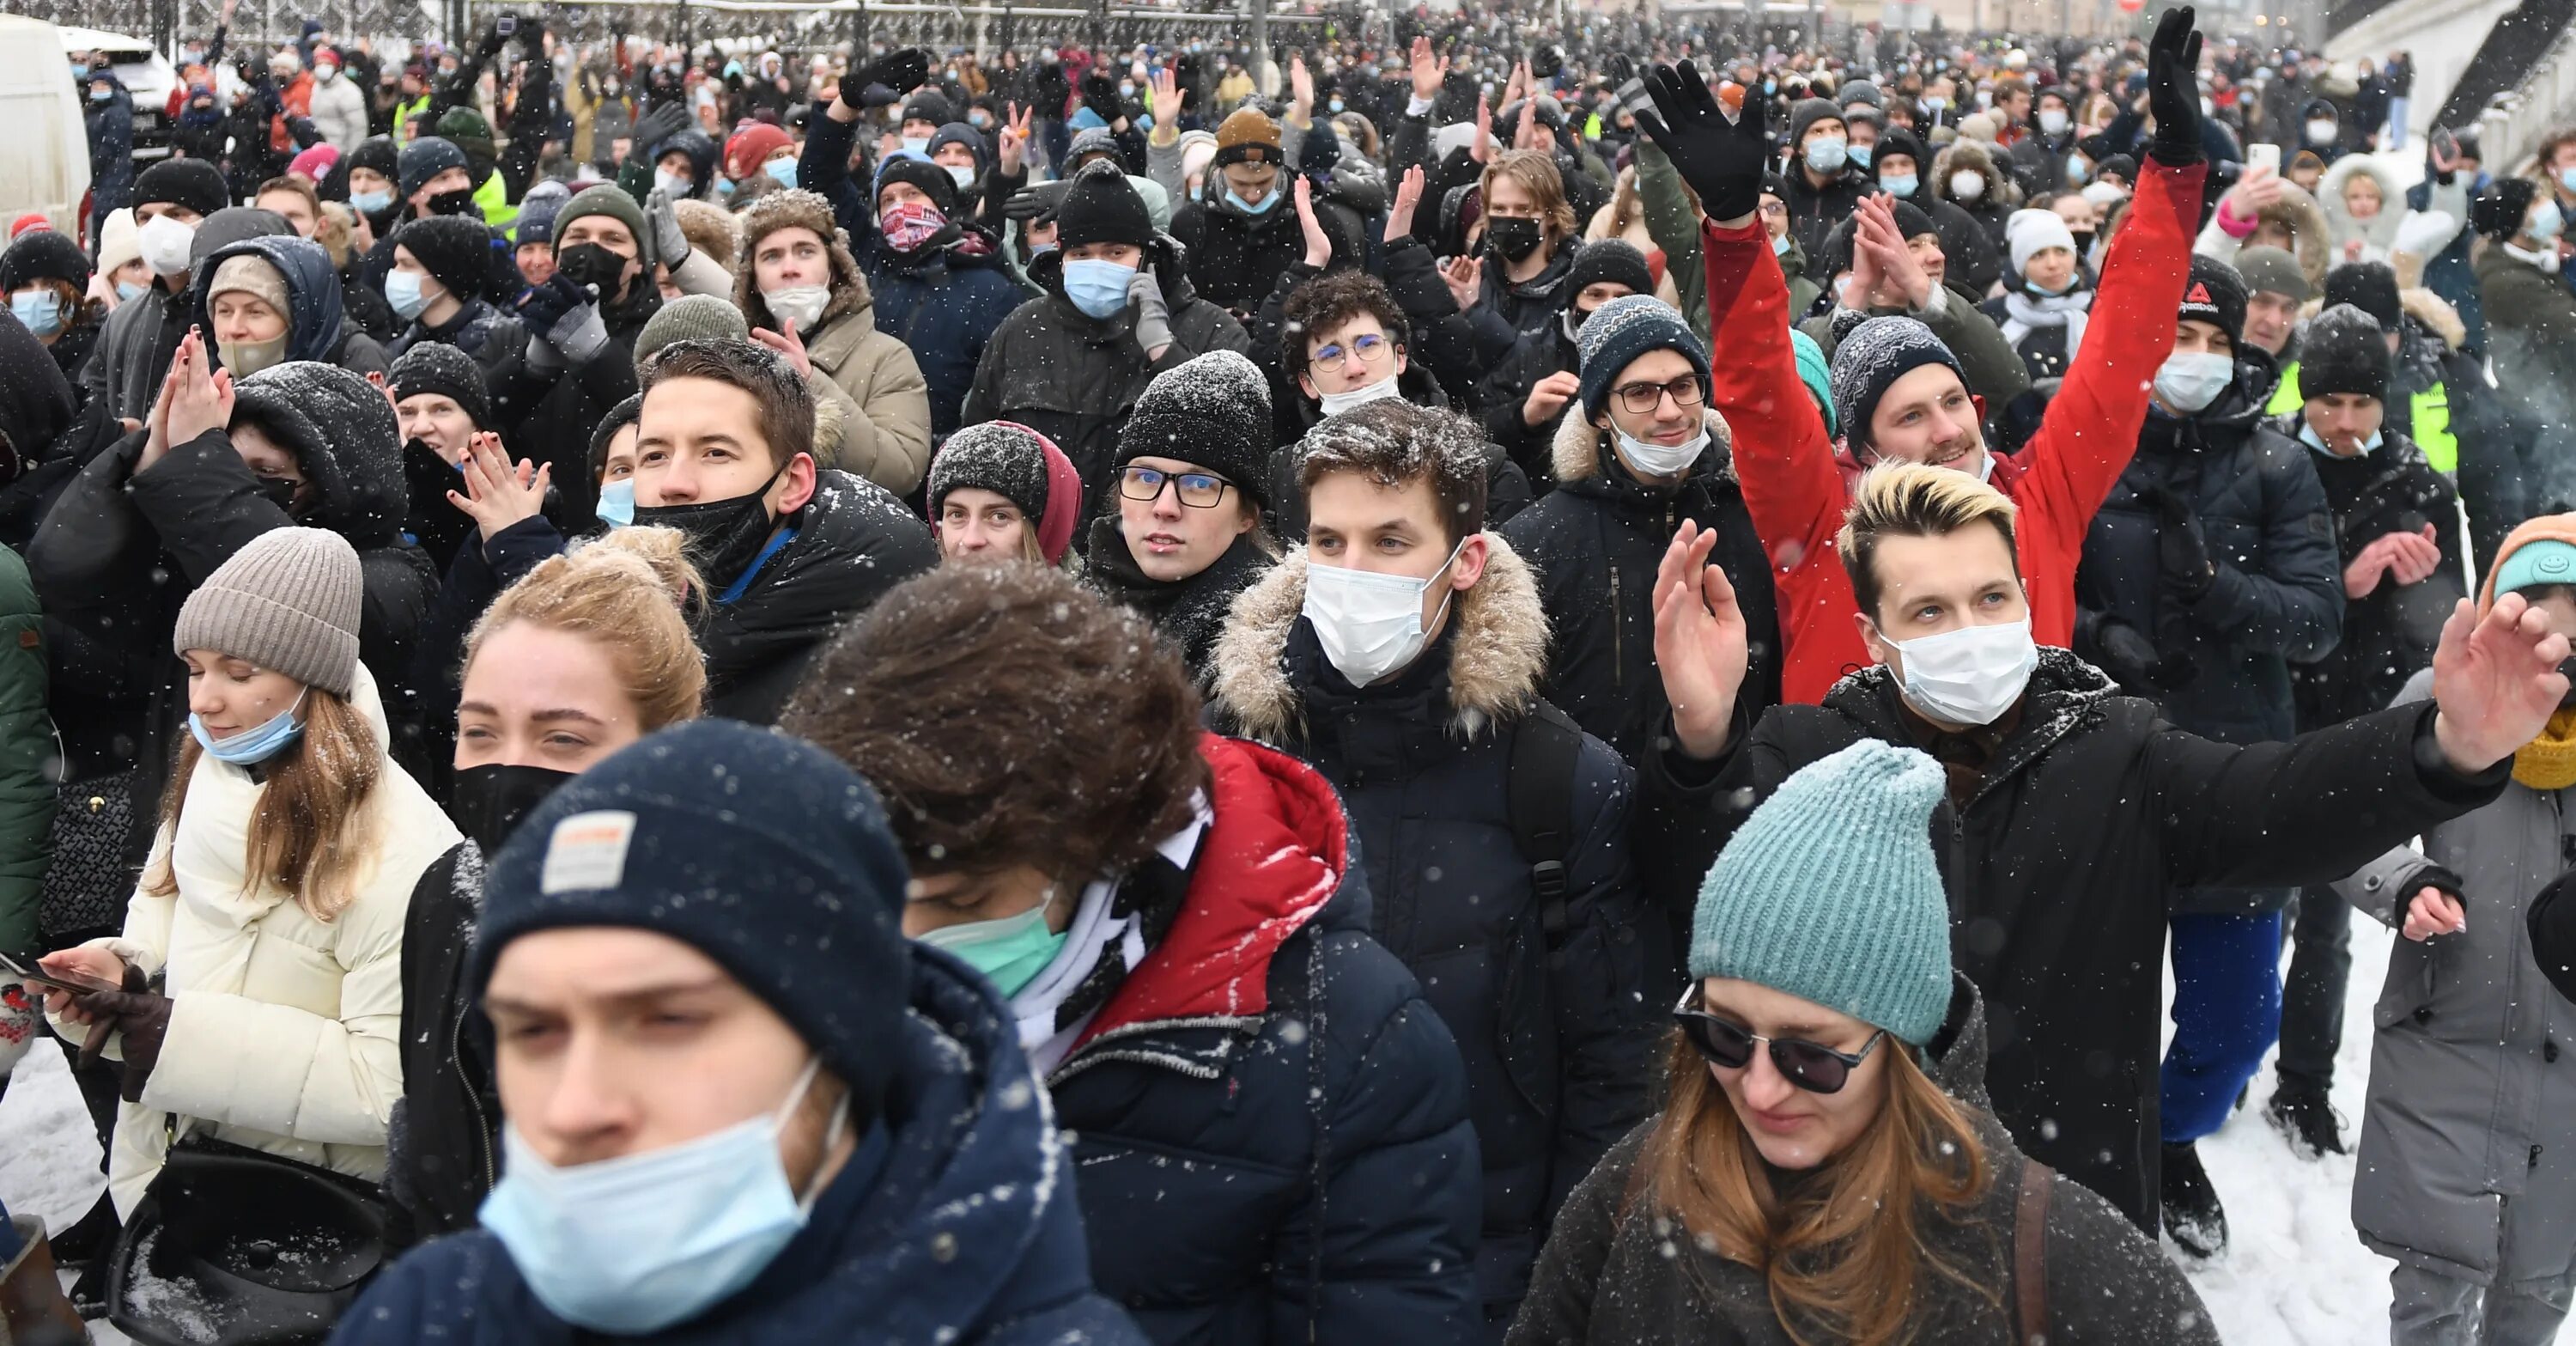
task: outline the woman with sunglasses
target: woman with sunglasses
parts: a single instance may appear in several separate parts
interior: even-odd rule
[[[1930,839],[1931,815],[1945,793],[1945,770],[1926,754],[1867,739],[1797,772],[1751,815],[1707,875],[1695,912],[1687,991],[1677,1009],[1667,1108],[1616,1146],[1566,1201],[1507,1344],[1927,1342],[1972,1346],[2033,1342],[2199,1346],[2219,1340],[2207,1312],[2179,1270],[2107,1201],[2022,1155],[1984,1104],[1986,1024],[1977,988],[1951,971],[1949,911]]]
[[[1211,653],[1233,600],[1273,564],[1276,555],[1262,522],[1268,502],[1271,408],[1266,378],[1250,360],[1233,351],[1212,351],[1170,369],[1152,379],[1122,430],[1105,499],[1096,500],[1088,541],[1086,582],[1109,599],[1141,612],[1179,653],[1195,682],[1206,685]]]

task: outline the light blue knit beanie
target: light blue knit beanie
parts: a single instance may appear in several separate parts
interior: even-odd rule
[[[1748,981],[1814,1002],[1880,1028],[1910,1045],[1922,1046],[1941,1028],[1951,999],[1950,912],[1929,836],[1930,817],[1946,790],[1946,772],[1927,754],[1866,738],[1794,773],[1746,820],[1707,874],[1697,902],[1689,958],[1690,975]]]
[[[1813,338],[1793,327],[1790,334],[1800,380],[1817,404],[1824,419],[1829,437],[1839,436],[1840,432],[1830,386],[1830,366],[1821,348]]]

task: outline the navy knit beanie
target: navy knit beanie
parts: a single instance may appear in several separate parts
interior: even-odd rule
[[[467,414],[477,431],[488,429],[492,422],[487,386],[480,368],[472,358],[456,347],[428,339],[416,342],[392,363],[387,386],[396,404],[413,396],[434,394],[447,397]]]
[[[1928,755],[1874,739],[1863,739],[1794,773],[1747,818],[1705,876],[1695,909],[1688,961],[1690,977],[1743,980],[1796,996],[1885,1030],[1908,1045],[1923,1046],[1940,1030],[1952,995],[1949,906],[1928,832],[1932,813],[1947,791],[1945,770]]]
[[[2372,315],[2350,303],[2338,303],[2326,308],[2309,323],[2300,347],[2300,395],[2311,400],[2338,393],[2387,401],[2392,360],[2386,345],[2384,330]]]
[[[479,997],[503,949],[518,936],[564,927],[619,927],[652,931],[686,943],[711,958],[778,1013],[850,1089],[864,1116],[877,1114],[899,1055],[892,1050],[910,995],[910,954],[900,923],[910,875],[877,793],[863,778],[813,744],[736,722],[711,718],[677,725],[626,747],[557,789],[525,819],[489,864],[467,986]]]
[[[465,169],[468,162],[463,151],[453,142],[437,136],[424,136],[403,148],[399,153],[397,182],[399,195],[407,199],[439,174],[450,168]]]
[[[1860,322],[1841,337],[1831,360],[1829,381],[1834,405],[1834,417],[1853,449],[1868,447],[1875,408],[1892,384],[1914,369],[1937,364],[1948,368],[1966,384],[1964,372],[1953,352],[1924,323],[1909,317],[1879,317]]]
[[[1621,374],[1640,357],[1654,350],[1669,349],[1684,355],[1700,380],[1704,400],[1710,392],[1710,365],[1707,350],[1676,310],[1650,294],[1634,294],[1604,304],[1586,319],[1577,334],[1580,400],[1586,419],[1596,419]]]

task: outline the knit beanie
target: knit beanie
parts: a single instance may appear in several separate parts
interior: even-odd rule
[[[2249,295],[2267,293],[2282,295],[2302,305],[2315,293],[2299,261],[2284,249],[2268,246],[2248,246],[2238,252],[2235,263],[2241,278],[2245,281]]]
[[[420,190],[433,178],[449,169],[467,169],[467,159],[462,149],[450,140],[434,135],[417,138],[399,152],[397,183],[398,195],[407,199]]]
[[[487,389],[480,367],[459,348],[440,342],[423,340],[412,345],[392,364],[387,385],[396,404],[416,395],[439,395],[451,399],[466,413],[477,431],[488,429],[492,422]]]
[[[669,936],[703,953],[780,1015],[849,1091],[862,1121],[878,1116],[902,1055],[891,1045],[901,1040],[916,955],[901,934],[908,870],[875,791],[846,765],[810,743],[738,722],[709,718],[677,725],[625,747],[559,787],[529,814],[488,864],[467,979],[468,994],[480,998],[501,953],[520,935],[587,926],[637,929]]]
[[[2031,261],[2041,252],[2051,247],[2064,248],[2072,254],[2076,251],[2072,231],[2054,211],[2022,208],[2008,217],[2006,226],[2009,254],[2013,273],[2017,276],[2023,274]]]
[[[1928,754],[1865,738],[1792,774],[1741,825],[1703,880],[1694,915],[1687,970],[1694,980],[1728,977],[1777,990],[1873,1025],[1912,1047],[1924,1046],[1942,1028],[1952,993],[1949,905],[1929,835],[1930,818],[1946,791],[1946,773]]]
[[[1124,169],[1124,159],[1115,135],[1104,126],[1095,126],[1080,131],[1071,138],[1064,161],[1076,173],[1092,156],[1106,156]]]
[[[130,207],[111,212],[99,227],[97,263],[97,272],[110,275],[123,265],[141,258],[139,230],[133,211]]]
[[[1221,349],[1201,354],[1152,378],[1120,433],[1112,467],[1118,471],[1137,456],[1156,456],[1192,464],[1223,476],[1255,504],[1266,508],[1269,502],[1272,414],[1267,377],[1248,358],[1234,351]]]
[[[1830,437],[1839,434],[1837,415],[1832,396],[1828,363],[1819,344],[1804,332],[1793,327],[1790,334],[1800,380],[1818,406]]]
[[[2213,323],[2226,333],[2232,345],[2240,343],[2249,296],[2243,277],[2227,262],[2197,253],[2192,256],[2188,281],[2177,314],[2178,320],[2199,320]]]
[[[1843,116],[1842,110],[1829,100],[1821,98],[1806,98],[1794,104],[1790,112],[1790,133],[1788,141],[1793,164],[1799,161],[1800,147],[1808,132],[1818,121],[1828,119],[1840,120]]]
[[[1903,157],[1912,160],[1921,182],[1929,182],[1932,163],[1932,157],[1915,134],[1903,128],[1892,128],[1883,132],[1874,149],[1872,164],[1882,167],[1891,157]],[[1922,191],[1918,185],[1918,196]]]
[[[393,243],[411,254],[444,290],[462,300],[477,297],[485,289],[492,271],[492,234],[477,216],[434,216],[406,221],[393,234]]]
[[[960,487],[989,490],[1009,500],[1035,530],[1041,552],[1051,566],[1060,560],[1073,535],[1081,501],[1080,478],[1070,461],[1049,439],[1029,427],[1010,421],[992,421],[960,429],[947,440],[931,464],[927,489],[928,513],[935,524],[939,519],[944,498]]]
[[[555,219],[572,194],[570,187],[560,180],[547,179],[532,186],[520,203],[518,213],[511,226],[511,238],[514,245],[551,244]]]
[[[204,289],[206,300],[210,305],[216,296],[230,292],[245,293],[266,305],[279,316],[292,318],[293,312],[285,276],[266,257],[247,252],[230,255],[217,264]]]
[[[1077,174],[1057,214],[1059,245],[1065,249],[1092,243],[1122,243],[1142,247],[1151,243],[1155,230],[1141,195],[1112,162],[1087,165]]]
[[[72,237],[46,228],[23,234],[0,252],[0,294],[13,293],[40,279],[56,279],[71,285],[77,291],[85,291],[91,279],[90,261]]]
[[[888,185],[899,182],[911,185],[928,197],[944,216],[954,217],[957,213],[957,187],[947,171],[923,154],[905,150],[886,155],[879,165],[871,195],[881,202],[883,192]]]
[[[2509,241],[2522,231],[2537,192],[2536,184],[2527,179],[2515,177],[2499,177],[2472,201],[2470,209],[2471,226],[2481,235],[2497,241]]]
[[[1569,303],[1591,285],[1604,282],[1624,285],[1634,294],[1650,294],[1657,288],[1645,256],[1626,240],[1606,238],[1585,243],[1576,256],[1563,289]]]
[[[2321,306],[2329,309],[2340,304],[2357,308],[2375,320],[2384,333],[2399,331],[2403,310],[2396,273],[2389,263],[2382,261],[2360,261],[2340,264],[2327,272]]]
[[[325,529],[286,526],[258,535],[217,568],[185,601],[175,627],[172,648],[179,655],[193,649],[215,650],[344,698],[352,695],[357,668],[363,582],[358,553],[344,537]]]
[[[2479,610],[2482,616],[2500,595],[2538,587],[2576,584],[2576,544],[2558,537],[2532,536],[2517,543],[2510,537],[2500,550],[2502,558],[2492,570]],[[2556,525],[2564,529],[2576,521],[2562,514],[2533,520],[2516,530],[2516,538],[2535,525]]]
[[[211,161],[197,158],[169,158],[153,164],[135,177],[131,203],[135,209],[163,202],[190,210],[203,218],[225,208],[231,196],[222,173]]]
[[[648,360],[669,345],[682,340],[727,340],[739,342],[750,340],[750,325],[742,310],[727,298],[715,295],[692,295],[665,302],[643,326],[634,343],[633,358],[639,374]]]
[[[1872,108],[1880,108],[1883,104],[1881,92],[1872,80],[1860,79],[1843,86],[1839,91],[1837,100],[1845,109],[1857,104],[1864,104]]]
[[[1705,399],[1712,383],[1707,349],[1674,308],[1647,292],[1611,300],[1586,319],[1577,333],[1580,399],[1586,419],[1597,418],[1618,379],[1633,362],[1651,351],[1668,349],[1683,355],[1700,381]]]
[[[632,196],[613,183],[600,183],[576,193],[554,216],[552,234],[559,239],[577,219],[591,215],[604,215],[623,223],[641,246],[648,241],[645,221],[641,209]]]
[[[1911,201],[1899,199],[1892,203],[1891,211],[1900,239],[1909,241],[1928,235],[1938,235],[1938,227],[1924,209]]]
[[[289,174],[303,177],[310,182],[318,184],[328,177],[340,158],[340,150],[327,143],[322,143],[303,150],[291,160],[288,169]]]
[[[963,145],[973,154],[978,174],[991,164],[992,151],[984,134],[969,124],[962,122],[953,122],[942,126],[932,138],[926,152],[934,158],[940,150],[950,145]]]
[[[610,445],[619,431],[639,423],[643,394],[637,393],[629,396],[611,409],[594,428],[590,439],[588,465],[592,477],[595,481],[605,472]]]
[[[1930,365],[1947,367],[1966,385],[1965,373],[1952,351],[1925,324],[1911,317],[1893,316],[1864,320],[1840,340],[1831,360],[1829,380],[1834,402],[1833,420],[1839,423],[1847,444],[1856,450],[1869,446],[1875,407],[1893,383],[1915,369]]]
[[[1218,169],[1237,163],[1262,163],[1279,164],[1285,160],[1279,125],[1256,107],[1243,107],[1229,115],[1217,128],[1217,151],[1213,162]]]
[[[904,103],[899,122],[924,121],[936,127],[958,120],[952,104],[938,89],[925,87],[917,91]]]
[[[762,171],[762,167],[777,150],[791,146],[794,140],[783,128],[754,121],[739,130],[726,142],[723,153],[725,173],[736,179],[745,179]]]
[[[495,152],[494,137],[490,123],[472,107],[459,106],[448,109],[435,124],[436,136],[453,144],[467,157],[469,172],[475,158],[490,159]]]
[[[399,152],[389,136],[371,136],[361,142],[347,157],[347,167],[352,173],[361,168],[375,171],[388,179],[398,181],[399,169]]]
[[[2299,386],[2302,397],[2312,400],[2333,393],[2358,395],[2386,401],[2391,361],[2381,326],[2369,313],[2346,302],[2325,309],[2309,323],[2300,348]]]
[[[1214,134],[1204,130],[1190,130],[1182,133],[1179,142],[1181,173],[1183,180],[1211,169],[1217,145]]]

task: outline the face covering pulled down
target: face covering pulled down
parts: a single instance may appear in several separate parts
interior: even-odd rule
[[[1379,400],[1401,397],[1398,374],[1390,373],[1387,377],[1363,388],[1337,393],[1320,393],[1318,396],[1323,416],[1330,418]]]
[[[1671,478],[1683,474],[1696,463],[1710,442],[1704,417],[1698,432],[1680,444],[1668,446],[1635,437],[1614,427],[1613,432],[1620,454],[1636,473],[1659,478]]]
[[[266,761],[283,751],[300,738],[304,726],[296,717],[309,689],[301,689],[290,706],[259,726],[222,739],[215,739],[205,726],[200,716],[192,711],[187,721],[190,732],[205,753],[224,763],[246,767]]]
[[[1900,684],[1904,698],[1928,718],[1954,725],[1990,725],[2020,700],[2038,660],[2029,620],[1969,627],[1903,641],[1889,640],[1901,657]]]
[[[1447,575],[1465,545],[1463,538],[1436,572],[1424,579],[1309,563],[1303,613],[1314,629],[1327,660],[1355,687],[1364,687],[1411,663],[1421,652],[1429,635],[1422,616],[1422,599],[1429,587]],[[1435,625],[1456,594],[1453,588],[1443,595],[1440,609],[1432,617]]]
[[[634,507],[631,521],[638,526],[672,527],[684,534],[686,551],[711,585],[729,587],[747,575],[769,544],[776,525],[768,510],[766,496],[786,469],[781,463],[759,487],[742,496],[688,504]]]

